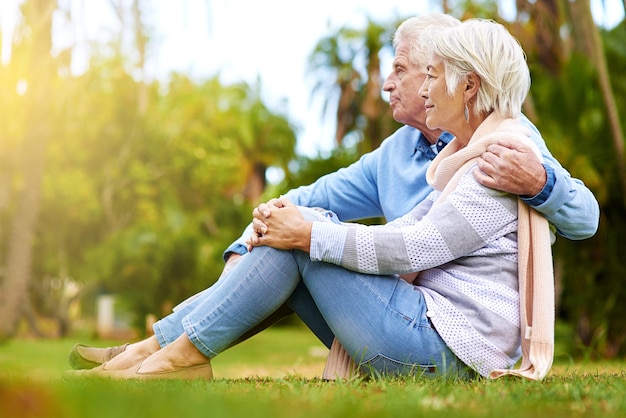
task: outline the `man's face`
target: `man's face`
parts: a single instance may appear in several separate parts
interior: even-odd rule
[[[419,93],[426,76],[425,65],[413,65],[409,59],[410,43],[406,40],[401,42],[395,52],[392,71],[387,77],[383,86],[384,91],[389,92],[390,96],[389,99],[394,118],[397,122],[412,126],[422,131],[426,130],[424,100]]]

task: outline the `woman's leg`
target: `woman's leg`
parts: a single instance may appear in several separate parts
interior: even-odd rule
[[[174,340],[183,332],[187,333],[192,341],[204,355],[211,357],[217,353],[253,335],[294,311],[298,314],[323,343],[330,347],[334,336],[322,317],[306,287],[302,285],[297,265],[293,257],[293,252],[277,250],[267,247],[257,247],[250,253],[237,260],[237,264],[212,287],[203,292],[202,296],[191,300],[189,304],[179,305],[175,312],[154,325],[154,330],[159,342],[162,347]],[[313,209],[301,207],[301,212],[306,219],[330,222],[324,213]],[[232,314],[228,309],[241,303],[242,298],[249,312]],[[233,319],[239,328],[232,327],[233,323],[227,315],[233,315]],[[203,347],[203,339],[210,339],[212,343]],[[217,334],[216,329],[229,329],[223,334]],[[216,342],[221,340],[229,342],[227,346]],[[216,352],[212,355],[213,349],[214,345]],[[233,338],[238,331],[240,334]]]
[[[125,372],[119,377],[126,378],[144,378],[163,377],[165,373],[179,373],[187,370],[194,372],[192,376],[184,375],[184,378],[212,378],[212,370],[207,377],[207,368],[197,369],[198,365],[207,363],[210,357],[203,354],[189,337],[188,333],[184,332],[175,340],[150,356],[135,370]],[[305,321],[321,340],[330,345],[334,336],[315,305],[311,295],[299,280],[296,288],[289,298],[288,305],[293,306],[294,310],[301,313]],[[180,378],[180,373],[175,377]],[[293,257],[291,253],[284,252],[288,254]]]
[[[414,374],[464,376],[468,371],[466,366],[449,350],[432,325],[427,315],[427,309],[422,293],[414,286],[395,276],[378,276],[355,273],[335,265],[311,261],[308,254],[296,251],[294,255],[305,285],[331,330],[364,373],[396,374]]]
[[[118,369],[132,366],[166,345],[160,345],[155,335],[138,342],[112,347],[99,348],[77,344],[72,347],[69,358],[70,363],[74,369],[90,369],[109,361],[108,367],[114,367]],[[210,287],[190,297],[175,307],[170,317],[172,326],[176,326],[184,316],[202,302],[202,298],[214,291],[224,282],[227,275],[239,261],[229,263],[229,268],[225,268],[217,282]],[[257,325],[243,334],[231,345],[236,345],[294,313],[288,305],[284,304],[269,316]],[[181,335],[184,331],[181,324],[178,331]],[[298,286],[301,288],[308,292],[304,286]],[[120,356],[115,362],[111,361],[119,356]],[[184,307],[188,310],[183,311]]]
[[[295,313],[329,349],[332,343],[334,336],[316,305],[309,291],[300,279],[286,302],[266,318],[236,339],[231,346],[239,343],[265,329],[290,315]],[[202,303],[210,304],[214,296],[210,295],[217,290],[226,280],[223,276],[216,284],[200,293],[201,296],[178,306],[174,312],[155,324],[155,334],[159,339],[160,347],[165,347],[169,342],[164,338],[164,334],[172,336],[186,332],[181,322],[184,318],[196,309]],[[208,297],[209,301],[205,302]]]

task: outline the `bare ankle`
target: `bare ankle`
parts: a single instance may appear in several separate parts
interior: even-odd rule
[[[203,354],[191,341],[185,333],[177,340],[176,340],[180,348],[180,352],[184,358],[191,362],[195,364],[202,364],[208,362],[210,359]]]
[[[104,368],[108,370],[123,370],[139,364],[154,353],[160,350],[160,346],[156,337],[154,336],[129,345],[125,351],[119,355],[115,357],[105,364]]]
[[[130,345],[127,350],[129,349],[136,352],[148,355],[152,354],[157,351],[161,348],[159,343],[157,337],[153,335],[153,336]]]
[[[142,372],[157,372],[170,371],[193,366],[209,363],[210,359],[203,354],[189,339],[186,334],[182,334],[179,338],[148,357],[141,365]]]

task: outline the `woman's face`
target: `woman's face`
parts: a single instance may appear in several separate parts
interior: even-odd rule
[[[442,59],[434,53],[427,67],[427,71],[426,78],[420,89],[420,95],[425,99],[426,124],[429,129],[441,129],[456,135],[465,122],[464,113],[464,89],[465,83],[460,83],[454,91],[449,94],[446,88],[445,68]]]

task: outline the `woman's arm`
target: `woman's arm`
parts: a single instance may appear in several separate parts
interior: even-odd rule
[[[308,222],[302,217],[297,208],[283,199],[284,207],[271,207],[271,217],[264,219],[259,211],[254,212],[262,221],[270,223],[262,236],[251,236],[251,245],[267,245],[282,249],[298,249],[309,252],[312,260],[334,263],[355,271],[374,274],[399,274],[415,272],[441,265],[482,248],[516,230],[517,197],[490,189],[479,184],[469,171],[459,183],[455,191],[442,203],[435,206],[421,219],[420,206],[415,211],[385,225],[369,226],[354,224],[339,224],[332,222]]]

